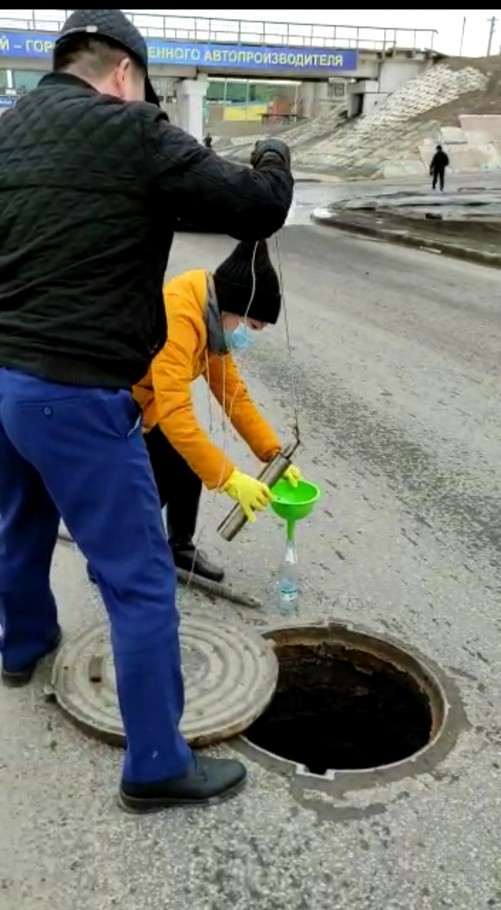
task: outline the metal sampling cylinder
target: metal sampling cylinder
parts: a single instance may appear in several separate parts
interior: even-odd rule
[[[291,464],[291,459],[300,442],[296,441],[288,446],[281,452],[276,455],[262,470],[257,479],[271,487],[280,479]],[[228,542],[234,539],[234,538],[246,523],[247,519],[238,502],[231,510],[219,526],[217,530],[221,537]]]

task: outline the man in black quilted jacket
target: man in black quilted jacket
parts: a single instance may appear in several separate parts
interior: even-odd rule
[[[69,17],[55,45],[53,72],[0,119],[0,622],[3,628],[2,679],[9,686],[28,684],[39,660],[57,647],[61,636],[49,575],[60,515],[92,566],[110,617],[119,700],[128,742],[119,799],[130,811],[151,811],[175,804],[202,803],[233,795],[246,781],[241,763],[194,756],[178,730],[183,704],[174,572],[141,428],[141,417],[129,389],[146,374],[150,362],[166,341],[162,285],[176,218],[181,215],[195,227],[211,217],[214,229],[248,241],[266,238],[283,226],[291,201],[293,184],[287,147],[277,140],[257,143],[251,169],[227,163],[166,120],[149,81],[146,42],[119,10],[77,10]]]

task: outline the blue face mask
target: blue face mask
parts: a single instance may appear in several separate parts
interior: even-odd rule
[[[229,351],[238,352],[244,352],[248,350],[254,340],[252,331],[247,324],[240,322],[234,330],[230,331],[224,331],[224,335],[225,343]]]

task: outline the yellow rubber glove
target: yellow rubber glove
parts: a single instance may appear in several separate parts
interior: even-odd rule
[[[222,488],[222,491],[226,493],[238,502],[248,521],[253,523],[256,519],[253,511],[259,511],[265,509],[273,497],[268,486],[252,477],[235,469],[231,476]]]
[[[293,487],[297,487],[299,482],[302,478],[301,472],[297,466],[291,465],[284,473],[284,477],[289,483]]]

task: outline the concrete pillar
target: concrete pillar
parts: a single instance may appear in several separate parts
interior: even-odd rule
[[[349,120],[355,117],[359,114],[360,103],[359,98],[360,97],[359,93],[349,93],[347,96],[347,116]]]
[[[300,87],[299,93],[300,107],[300,112],[302,116],[312,120],[328,109],[330,103],[328,82],[303,82]]]
[[[377,80],[364,80],[363,85],[362,114],[371,115],[377,108],[379,104],[386,96],[379,91],[379,85]]]
[[[317,81],[314,85],[314,116],[317,117],[328,112],[332,105],[329,93],[330,87],[328,81]]]
[[[362,113],[366,115],[372,114],[379,104],[386,96],[380,93],[378,80],[369,80],[365,79],[350,83],[348,86],[347,101],[347,114],[349,119]]]
[[[185,131],[193,135],[198,141],[202,141],[203,137],[203,101],[207,93],[208,83],[207,77],[200,77],[196,79],[186,79],[182,80],[178,83],[176,92],[177,96],[179,124]]]
[[[299,97],[300,103],[300,112],[303,117],[311,119],[315,116],[315,82],[303,82],[300,87]]]

